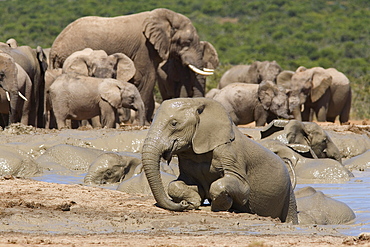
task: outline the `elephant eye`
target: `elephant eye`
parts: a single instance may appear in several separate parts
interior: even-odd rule
[[[171,124],[172,127],[176,127],[177,123],[177,121],[176,120],[172,120],[170,124]]]

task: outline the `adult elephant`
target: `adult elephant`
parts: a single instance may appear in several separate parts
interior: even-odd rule
[[[267,138],[279,140],[285,144],[301,144],[309,146],[313,151],[318,158],[329,158],[342,162],[342,155],[340,151],[325,130],[322,129],[317,123],[311,122],[303,122],[296,120],[274,120],[261,131],[261,139]]]
[[[256,61],[249,65],[237,65],[233,67],[224,73],[220,80],[218,87],[220,89],[231,83],[237,82],[258,84],[265,80],[269,80],[275,82],[278,75],[282,70],[279,64],[275,61]]]
[[[206,76],[193,72],[189,67],[185,65],[179,60],[175,57],[170,57],[169,59],[161,62],[158,68],[157,74],[158,86],[163,100],[181,97],[205,97],[206,80]],[[217,68],[219,62],[218,55],[216,50],[211,43],[204,41],[200,41],[201,45],[203,65],[201,66],[206,68],[211,69],[210,74],[212,73],[213,69]]]
[[[145,173],[154,196],[159,206],[171,210],[179,211],[187,209],[197,209],[207,198],[211,203],[211,211],[217,211],[234,210],[278,218],[282,221],[297,221],[297,215],[294,195],[288,171],[282,160],[270,151],[242,134],[232,122],[222,105],[214,100],[206,98],[182,98],[164,101],[157,111],[142,148],[142,160]],[[162,157],[169,161],[175,153],[178,157],[180,173],[177,180],[169,184],[168,193],[172,200],[167,197],[161,181],[159,165]]]
[[[254,121],[256,122],[256,126],[263,126],[273,120],[279,118],[292,119],[294,115],[291,115],[290,108],[295,105],[289,105],[289,95],[284,88],[278,86],[271,81],[264,81],[260,84],[232,83],[221,89],[219,92],[215,93],[213,99],[219,102],[223,105],[233,121],[237,125],[250,123]],[[297,105],[299,100],[296,99]],[[211,97],[209,93],[207,97]]]
[[[30,106],[30,102],[32,90],[32,83],[29,77],[22,67],[14,61],[14,59],[8,54],[1,51],[0,52],[0,113],[10,116],[4,121],[3,126],[14,123],[19,122],[23,124],[28,125],[29,120]]]
[[[304,111],[300,111],[301,107],[297,107],[294,113],[296,119],[304,121],[312,121],[312,117],[311,110],[315,114],[318,121],[323,122],[325,121],[334,122],[337,116],[339,116],[339,120],[341,124],[348,123],[349,118],[352,94],[349,80],[345,75],[334,68],[325,69],[321,67],[314,67],[310,69],[300,66],[291,77],[291,90],[300,96],[300,105],[304,105]]]
[[[183,15],[174,12],[170,10],[161,8],[150,11],[124,16],[109,18],[89,16],[78,19],[70,24],[58,35],[53,44],[50,53],[50,62],[52,68],[61,68],[66,58],[74,52],[88,47],[94,50],[105,50],[109,55],[119,52],[123,53],[132,59],[136,68],[136,74],[130,82],[134,83],[138,88],[146,108],[146,116],[148,121],[151,121],[152,116],[154,109],[154,104],[153,91],[156,79],[156,72],[160,62],[172,58],[176,58],[181,61],[183,65],[188,66],[193,69],[196,73],[209,74],[202,70],[203,63],[201,46],[199,38],[195,28],[189,19]]]
[[[8,54],[13,57],[14,61],[18,64],[25,70],[32,82],[32,92],[30,100],[30,111],[29,124],[38,127],[44,127],[44,119],[43,115],[44,113],[43,109],[44,105],[44,94],[41,92],[44,92],[44,74],[48,66],[45,54],[44,54],[43,50],[39,45],[35,50],[28,46],[18,46],[14,48],[10,47],[6,44],[0,44],[0,50]]]

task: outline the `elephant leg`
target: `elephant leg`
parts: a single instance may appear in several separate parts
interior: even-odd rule
[[[198,186],[191,186],[187,185],[184,181],[180,180],[176,180],[171,182],[168,187],[168,193],[171,198],[176,202],[178,203],[182,201],[186,201],[187,203],[191,205],[188,209],[198,209],[202,202],[202,199],[199,193]]]
[[[246,182],[239,179],[233,175],[225,175],[224,177],[217,180],[212,183],[210,189],[211,201],[212,199],[211,206],[211,211],[226,211],[232,208],[244,212],[248,212],[249,210],[247,206],[248,196],[249,198],[250,187]]]
[[[341,112],[339,118],[341,124],[345,124],[348,123],[350,114],[351,103],[352,97],[351,91],[349,91],[349,94],[346,100],[344,107]]]

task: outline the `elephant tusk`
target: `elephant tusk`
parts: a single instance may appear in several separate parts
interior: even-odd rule
[[[302,104],[301,107],[301,112],[305,111],[304,110],[304,104]]]
[[[6,96],[8,101],[10,102],[10,96],[8,91],[6,91]]]
[[[18,94],[23,100],[28,101],[27,99],[22,93],[18,92]]]
[[[188,67],[193,71],[198,74],[206,76],[213,75],[213,72],[208,72],[201,70],[197,68],[193,65],[190,65],[189,63]]]
[[[207,68],[203,68],[203,71],[208,72],[214,72],[214,69]]]

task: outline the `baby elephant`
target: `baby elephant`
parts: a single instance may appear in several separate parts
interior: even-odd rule
[[[54,81],[49,90],[49,95],[57,123],[59,129],[66,126],[66,119],[80,120],[90,119],[100,114],[102,127],[113,128],[117,122],[117,109],[124,107],[138,111],[140,125],[144,125],[145,121],[145,109],[139,91],[133,84],[109,78],[97,78],[78,75],[63,74]]]

